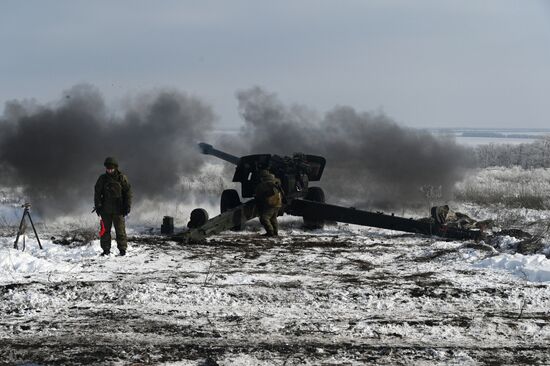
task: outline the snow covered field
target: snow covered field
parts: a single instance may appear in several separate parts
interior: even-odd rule
[[[99,257],[100,250],[98,240],[86,245],[59,245],[43,239],[44,251],[29,236],[25,252],[12,250],[13,236],[0,238],[0,359],[2,364],[151,364],[183,365],[404,364],[417,365],[550,364],[550,281],[550,261],[543,256],[500,255],[490,257],[489,252],[461,243],[374,229],[343,225],[312,233],[302,232],[298,221],[285,219],[281,241],[259,237],[259,223],[253,223],[242,233],[228,233],[212,238],[207,245],[180,245],[158,237],[133,233],[128,257]]]
[[[40,251],[33,235],[26,236],[26,251],[12,249],[16,227],[21,211],[6,204],[1,207],[0,248],[0,365],[133,365],[150,364],[173,365],[364,365],[515,365],[550,364],[550,241],[548,232],[550,211],[475,201],[478,197],[510,195],[510,202],[525,202],[516,192],[544,195],[536,187],[547,187],[547,172],[485,169],[459,187],[461,200],[451,205],[479,219],[494,219],[498,224],[523,229],[539,236],[535,252],[526,256],[518,253],[519,239],[503,236],[491,243],[497,250],[472,242],[446,241],[442,239],[343,224],[312,232],[302,231],[300,218],[283,217],[280,240],[259,237],[262,231],[256,219],[243,232],[226,232],[200,245],[181,245],[156,235],[165,207],[149,210],[147,215],[129,217],[130,246],[127,257],[100,257],[99,241],[95,238],[95,217],[66,219],[37,226],[44,248]],[[190,211],[188,206],[175,207],[179,225],[186,221],[181,213]]]

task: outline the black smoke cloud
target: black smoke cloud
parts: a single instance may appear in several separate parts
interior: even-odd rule
[[[105,156],[114,156],[118,159],[121,170],[129,177],[136,197],[153,199],[170,197],[182,174],[192,174],[197,172],[203,160],[195,149],[196,141],[203,139],[205,133],[210,131],[214,122],[214,115],[210,107],[198,100],[177,91],[162,91],[141,95],[127,104],[125,112],[116,114],[108,109],[100,92],[91,85],[78,85],[63,93],[63,99],[54,105],[43,106],[32,103],[14,101],[6,104],[4,115],[0,122],[0,166],[3,172],[0,183],[22,186],[26,196],[39,210],[50,215],[70,214],[86,207],[90,210],[93,204],[93,186],[98,176],[104,169],[102,165]]]
[[[302,152],[326,157],[327,163],[322,181],[316,184],[323,187],[327,193],[327,200],[355,205],[359,207],[384,208],[414,207],[426,203],[426,194],[421,191],[422,187],[441,187],[442,200],[448,198],[455,183],[462,178],[473,162],[470,151],[458,145],[451,139],[437,138],[428,132],[402,127],[383,114],[360,113],[349,107],[336,107],[322,117],[302,106],[286,106],[274,95],[257,87],[237,93],[240,111],[245,123],[237,139],[229,140],[225,137],[223,147],[240,154],[269,153],[289,155],[293,152]]]

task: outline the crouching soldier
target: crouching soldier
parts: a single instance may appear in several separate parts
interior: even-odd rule
[[[265,236],[278,236],[278,225],[277,218],[279,211],[282,206],[282,192],[280,180],[276,178],[273,174],[266,170],[260,170],[260,183],[256,186],[255,195],[256,203],[259,214],[260,221],[266,231]]]
[[[131,206],[132,195],[130,185],[126,176],[119,171],[117,161],[111,157],[106,157],[104,164],[106,172],[99,177],[95,185],[94,203],[97,214],[102,218],[105,228],[105,232],[100,241],[103,251],[102,255],[109,255],[111,247],[111,229],[114,224],[117,246],[121,256],[126,255],[127,245],[127,240],[125,228],[125,216],[129,214]]]

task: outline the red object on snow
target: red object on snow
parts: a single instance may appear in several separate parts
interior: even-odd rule
[[[103,235],[107,232],[106,231],[103,219],[101,219],[100,222],[100,227],[99,236],[100,238],[104,236]]]

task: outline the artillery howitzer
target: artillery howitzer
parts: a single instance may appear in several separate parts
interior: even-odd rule
[[[325,157],[296,153],[291,158],[268,154],[247,155],[240,158],[216,149],[211,145],[204,143],[198,143],[203,154],[215,156],[237,166],[232,180],[241,184],[241,197],[253,199],[242,202],[237,191],[231,188],[222,192],[220,204],[221,214],[211,219],[204,209],[199,208],[192,210],[188,230],[174,237],[182,241],[202,241],[208,236],[228,230],[240,230],[247,221],[258,217],[254,196],[255,188],[259,182],[259,172],[265,168],[280,179],[285,199],[279,215],[286,214],[303,217],[305,228],[322,228],[325,221],[333,221],[428,235],[433,235],[455,239],[478,239],[483,235],[482,231],[461,229],[446,226],[437,220],[418,220],[339,206],[325,203],[325,196],[321,187],[310,187],[308,183],[320,180],[326,163]]]

